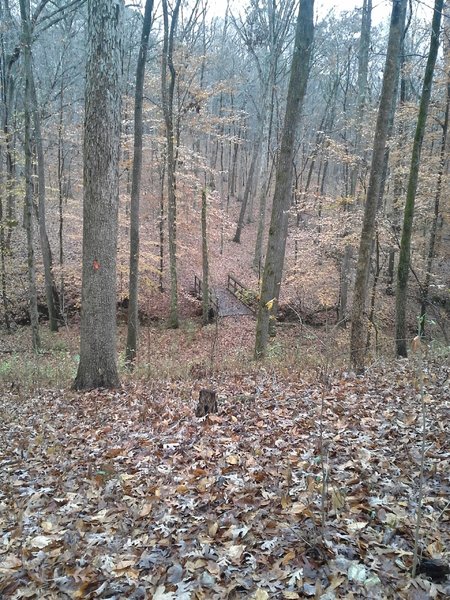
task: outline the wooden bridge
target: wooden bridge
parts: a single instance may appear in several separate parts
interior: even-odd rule
[[[227,287],[216,286],[209,290],[210,300],[210,304],[219,317],[234,316],[250,316],[255,314],[255,310],[252,306],[247,304],[246,301],[253,296],[252,292],[237,280],[233,275],[229,274],[227,278]],[[202,298],[202,280],[196,276],[194,278],[194,292],[198,300]]]

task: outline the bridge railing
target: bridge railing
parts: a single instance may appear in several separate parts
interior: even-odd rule
[[[227,290],[229,291],[248,308],[252,313],[256,314],[256,305],[257,299],[256,295],[253,291],[246,287],[235,277],[231,274],[228,274],[227,283]]]
[[[196,274],[194,277],[194,292],[197,298],[201,300],[203,296],[202,291],[202,281]],[[216,316],[219,314],[219,308],[218,304],[217,297],[212,294],[211,289],[208,288],[209,300],[210,307],[212,307]]]

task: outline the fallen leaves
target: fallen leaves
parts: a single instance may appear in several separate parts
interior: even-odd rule
[[[394,371],[375,371],[364,380],[337,375],[326,395],[323,428],[323,457],[320,453],[319,407],[323,393],[319,385],[266,373],[213,382],[220,398],[220,413],[198,421],[193,415],[194,397],[187,383],[161,382],[155,402],[159,410],[141,412],[146,396],[145,385],[81,395],[49,392],[20,400],[7,392],[1,399],[3,421],[0,425],[0,592],[4,598],[106,598],[115,597],[175,599],[267,598],[393,598],[436,597],[450,591],[446,573],[450,548],[448,390],[428,385],[434,411],[427,430],[426,480],[421,542],[425,555],[443,565],[444,579],[426,581],[427,570],[414,581],[410,577],[418,475],[417,456],[421,434],[413,379],[402,362]]]

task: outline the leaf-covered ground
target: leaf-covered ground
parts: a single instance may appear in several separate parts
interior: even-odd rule
[[[14,386],[2,395],[0,409],[0,595],[4,598],[55,598],[252,599],[441,598],[450,597],[449,577],[433,582],[423,574],[413,580],[410,575],[417,504],[422,435],[420,399],[412,366],[406,361],[378,368],[359,378],[350,373],[334,374],[326,384],[261,370],[259,374],[197,381],[128,384],[120,390],[79,394],[66,390],[42,392],[23,398],[15,394]],[[426,449],[422,523],[419,536],[424,558],[441,559],[446,566],[450,558],[450,400],[448,368],[428,366],[425,371]],[[200,386],[217,389],[220,413],[200,419],[193,416]]]

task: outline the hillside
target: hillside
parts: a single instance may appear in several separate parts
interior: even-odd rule
[[[14,385],[1,396],[0,514],[3,543],[0,558],[0,591],[5,598],[104,598],[119,597],[165,599],[217,598],[290,599],[312,597],[326,600],[349,598],[405,599],[446,598],[450,593],[448,577],[450,538],[448,499],[450,390],[448,369],[430,361],[422,365],[400,361],[375,367],[362,379],[349,372],[317,371],[315,377],[267,366],[232,374],[221,373],[202,379],[131,381],[114,391],[95,391],[83,394],[55,389],[24,393]],[[423,555],[418,578],[410,579],[419,487],[422,442],[426,447],[422,493],[422,522],[417,539]],[[200,418],[193,416],[198,390],[206,386],[218,392],[219,413]],[[422,431],[421,396],[416,377],[424,377],[425,438]]]

